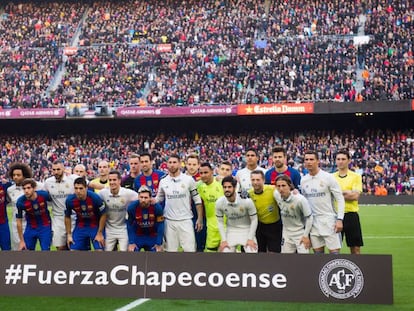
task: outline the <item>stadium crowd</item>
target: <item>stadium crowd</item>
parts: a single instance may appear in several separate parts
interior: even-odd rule
[[[384,0],[359,2],[349,1],[266,1],[262,0],[234,1],[186,1],[55,1],[35,2],[13,1],[5,5],[0,26],[1,31],[0,68],[0,104],[4,107],[34,107],[63,106],[68,103],[104,101],[113,106],[126,105],[190,105],[276,102],[285,100],[294,101],[348,101],[412,99],[414,95],[413,44],[413,4],[407,0],[389,2]],[[368,44],[358,46],[351,38],[357,34],[371,36]],[[79,48],[77,54],[63,58],[64,48],[73,44]],[[48,88],[54,79],[58,79],[63,76],[55,91],[49,92]],[[171,51],[159,51],[158,44],[171,44]],[[356,86],[362,80],[363,86],[359,93]]]
[[[26,162],[32,169],[36,180],[42,181],[51,176],[51,165],[56,160],[62,160],[69,171],[77,164],[85,165],[89,179],[95,178],[98,173],[98,165],[101,160],[108,160],[110,168],[117,169],[126,175],[129,170],[128,158],[131,153],[150,152],[154,159],[154,168],[165,170],[168,157],[171,153],[177,153],[183,160],[191,153],[198,154],[201,162],[207,161],[213,164],[217,169],[221,162],[228,161],[232,163],[234,174],[246,165],[245,152],[250,147],[257,149],[259,153],[259,165],[264,168],[272,167],[271,149],[277,145],[282,145],[286,148],[288,165],[298,169],[302,175],[307,173],[303,165],[303,156],[306,149],[318,150],[322,169],[331,172],[335,171],[335,154],[341,147],[347,147],[352,155],[351,168],[363,177],[363,194],[371,195],[413,194],[414,187],[413,178],[414,131],[410,130],[406,131],[371,131],[357,135],[351,132],[319,131],[295,132],[288,134],[278,133],[250,133],[227,135],[181,134],[177,135],[161,133],[149,135],[137,134],[122,135],[118,134],[96,135],[64,135],[57,137],[38,135],[25,136],[1,135],[2,144],[0,148],[1,161],[0,166],[0,176],[7,178],[7,172],[11,162]]]

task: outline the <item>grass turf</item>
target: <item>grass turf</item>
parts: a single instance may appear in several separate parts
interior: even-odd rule
[[[414,206],[362,206],[360,212],[365,245],[362,249],[363,254],[393,254],[394,304],[390,306],[378,305],[299,303],[260,302],[238,301],[172,300],[150,300],[133,310],[147,311],[152,310],[195,310],[199,311],[222,310],[267,310],[306,311],[310,310],[333,311],[348,310],[363,311],[414,310],[414,264],[414,211]],[[79,311],[86,310],[114,310],[123,306],[132,301],[131,299],[105,298],[73,298],[51,297],[0,297],[0,310],[75,310]],[[348,249],[344,247],[341,253],[349,253]]]

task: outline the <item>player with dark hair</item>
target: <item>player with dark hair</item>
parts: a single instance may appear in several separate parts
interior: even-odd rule
[[[313,218],[312,212],[308,202],[304,196],[298,193],[293,193],[294,186],[289,176],[285,175],[279,175],[276,179],[276,191],[274,191],[274,196],[278,204],[283,224],[282,253],[299,253],[308,254],[311,246],[309,235],[311,228],[312,228]]]
[[[139,155],[134,153],[130,155],[128,161],[129,167],[129,171],[128,175],[123,177],[121,181],[121,186],[128,189],[134,190],[134,182],[136,177],[141,173],[140,168],[140,157]]]
[[[156,196],[160,184],[160,180],[165,176],[165,173],[159,170],[153,169],[153,163],[152,157],[150,153],[144,153],[140,155],[140,159],[141,173],[135,178],[134,185],[134,190],[137,191],[141,186],[145,186],[149,187],[152,191],[152,197]]]
[[[16,203],[18,211],[16,216],[17,224],[17,230],[19,237],[19,250],[35,250],[36,244],[39,240],[42,251],[50,251],[52,236],[51,219],[47,203],[50,199],[49,193],[45,191],[36,191],[36,181],[30,178],[23,180],[22,184],[24,195],[19,198]],[[23,228],[22,223],[23,213],[24,211],[27,224],[23,234]]]
[[[163,238],[164,234],[164,219],[162,206],[158,204],[151,204],[152,194],[151,189],[146,186],[141,186],[138,190],[138,200],[131,202],[127,208],[128,216],[127,224],[129,245],[128,246],[128,251],[139,251],[143,250],[148,251],[158,252],[162,251]]]
[[[108,176],[109,188],[105,188],[100,191],[99,195],[106,205],[106,215],[105,232],[106,236],[105,247],[105,251],[117,250],[117,243],[120,251],[128,251],[128,238],[126,220],[128,205],[133,201],[137,200],[137,193],[133,190],[121,187],[121,175],[119,171],[115,170],[111,170]]]
[[[193,214],[191,208],[191,200],[196,205],[197,215],[197,220],[195,226],[195,231],[201,231],[203,227],[203,212],[201,199],[197,191],[195,182],[193,178],[181,172],[181,161],[179,156],[175,154],[171,154],[167,160],[168,175],[161,180],[155,202],[158,203],[165,201],[164,215],[165,219],[165,239],[166,245],[165,250],[171,252],[179,251],[180,245],[185,252],[196,252],[196,246],[193,222],[192,223]]]
[[[362,176],[350,170],[349,166],[351,159],[348,150],[341,149],[336,153],[336,164],[339,170],[333,174],[340,186],[345,200],[345,212],[343,222],[342,238],[344,236],[352,254],[360,254],[360,249],[363,244],[362,230],[358,213],[359,209],[358,201],[362,190]]]
[[[87,183],[84,177],[80,177],[74,180],[74,194],[68,196],[66,200],[65,221],[65,225],[67,236],[67,243],[71,250],[89,250],[91,241],[92,241],[95,250],[103,250],[105,244],[104,235],[104,230],[106,219],[106,210],[105,205],[99,195],[87,189]],[[76,224],[72,234],[72,224],[71,219],[72,211],[74,211],[76,215]]]
[[[200,175],[199,171],[200,165],[200,160],[198,155],[194,153],[188,155],[185,162],[186,170],[186,174],[192,177],[196,181],[197,185],[200,180]],[[195,231],[196,244],[196,248],[197,252],[203,252],[205,248],[206,242],[206,226],[203,226],[203,228],[200,232]],[[193,215],[193,225],[195,229],[197,219],[197,214],[196,205],[192,202],[191,206]],[[206,223],[205,212],[203,208],[203,223]]]
[[[324,253],[324,246],[328,248],[330,253],[338,254],[341,247],[341,237],[340,233],[343,227],[343,220],[345,203],[341,188],[333,175],[324,171],[319,168],[319,157],[316,151],[307,150],[305,153],[304,161],[309,173],[302,178],[301,185],[301,189],[302,193],[308,201],[311,207],[313,215],[313,225],[310,233],[311,243],[315,253]],[[337,201],[337,210],[332,202]]]
[[[216,218],[215,205],[217,200],[224,195],[223,189],[221,183],[217,181],[214,177],[213,173],[213,169],[210,163],[206,162],[201,164],[199,169],[201,180],[197,186],[197,190],[202,200],[203,205],[205,213],[206,225],[206,238],[205,251],[209,251],[212,252],[217,251],[221,240],[220,233],[218,229],[217,216]]]
[[[9,169],[8,174],[10,178],[14,183],[7,190],[7,194],[8,200],[11,204],[13,209],[12,213],[11,228],[11,242],[12,250],[18,250],[19,246],[20,240],[17,230],[17,226],[16,217],[18,211],[16,205],[18,198],[22,196],[24,193],[22,186],[23,180],[27,178],[32,178],[32,169],[26,164],[17,162],[10,165]],[[26,226],[26,219],[24,216],[22,219],[22,229],[24,233]]]
[[[231,162],[227,160],[223,160],[220,164],[218,168],[216,179],[217,181],[221,182],[223,178],[228,176],[232,176],[232,172],[233,166]]]
[[[277,146],[272,149],[272,153],[273,167],[268,169],[265,175],[265,184],[270,184],[275,185],[276,177],[282,174],[286,175],[290,177],[296,189],[299,189],[301,178],[299,171],[290,166],[287,166],[286,162],[287,160],[287,153],[285,148],[281,146]]]
[[[73,175],[67,176],[65,173],[65,168],[61,160],[55,160],[52,164],[52,168],[51,168],[53,176],[52,176],[45,180],[44,187],[46,191],[48,191],[51,199],[52,221],[53,238],[52,243],[56,248],[58,250],[68,250],[66,241],[67,241],[65,226],[65,203],[66,199],[69,195],[74,193],[74,188],[73,184],[74,180],[77,175]],[[75,222],[74,216],[72,216],[72,224],[76,223]]]
[[[224,252],[235,252],[238,245],[239,246],[243,247],[246,252],[257,252],[257,245],[255,235],[258,222],[256,209],[252,200],[248,198],[242,199],[236,190],[237,184],[236,179],[231,176],[223,177],[222,184],[224,196],[218,199],[216,203],[216,214],[218,222],[218,226],[221,237],[221,241],[219,251]],[[226,228],[224,225],[224,216],[227,216]]]
[[[240,187],[240,191],[243,192],[249,191],[252,187],[251,180],[251,173],[256,170],[260,170],[261,171],[265,174],[266,173],[266,169],[262,168],[263,167],[258,166],[259,155],[256,149],[252,148],[250,148],[246,151],[245,155],[246,161],[246,167],[237,171],[236,175],[236,179],[238,180]]]

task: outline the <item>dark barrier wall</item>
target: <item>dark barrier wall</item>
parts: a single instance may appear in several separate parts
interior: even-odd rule
[[[410,100],[403,100],[399,101],[369,101],[361,103],[353,102],[316,102],[314,108],[314,114],[338,114],[342,113],[373,112],[393,112],[412,111],[412,105]]]
[[[372,204],[393,205],[414,205],[414,196],[405,195],[395,196],[397,195],[387,196],[368,196],[362,195],[359,200],[360,204]]]
[[[187,253],[139,253],[97,252],[0,252],[0,295],[20,296],[24,295],[43,296],[168,298],[273,301],[344,303],[393,304],[392,259],[390,255],[333,255],[259,254]]]

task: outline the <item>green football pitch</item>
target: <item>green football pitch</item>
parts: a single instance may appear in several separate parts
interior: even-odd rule
[[[133,309],[142,311],[155,310],[166,310],[170,311],[181,310],[195,310],[199,311],[220,310],[280,310],[295,311],[320,310],[324,311],[349,310],[373,310],[377,311],[390,310],[414,310],[414,206],[361,206],[360,214],[363,228],[365,246],[361,249],[364,254],[391,254],[393,258],[394,305],[371,305],[337,304],[296,303],[260,302],[238,301],[215,301],[193,300],[150,300]],[[98,298],[71,298],[49,297],[2,297],[0,292],[0,310],[74,310],[79,311],[88,310],[115,310],[123,307],[133,301],[132,299]],[[342,253],[350,253],[344,246]]]

